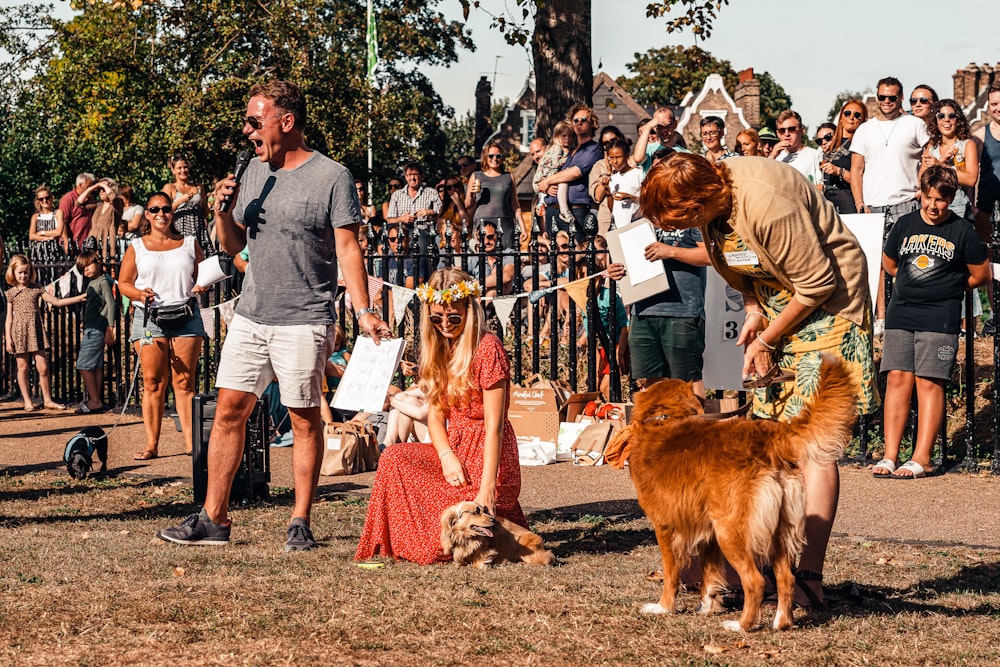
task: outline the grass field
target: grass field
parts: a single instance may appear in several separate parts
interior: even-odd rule
[[[835,538],[828,558],[827,583],[861,595],[832,605],[828,613],[797,614],[798,629],[784,633],[763,630],[741,636],[723,630],[719,621],[737,616],[703,617],[685,613],[670,617],[643,616],[638,607],[659,597],[658,552],[646,520],[537,513],[528,518],[560,559],[557,568],[510,566],[489,570],[390,563],[379,569],[359,569],[351,560],[364,517],[366,499],[347,495],[323,495],[312,521],[321,550],[291,555],[281,552],[292,494],[276,488],[274,503],[234,512],[233,545],[220,548],[177,547],[153,539],[155,529],[174,523],[191,511],[190,486],[125,476],[74,482],[61,473],[0,474],[0,663],[14,665],[328,665],[973,665],[1000,664],[1000,552],[959,547],[887,543]],[[697,603],[689,592],[681,600],[689,610]]]

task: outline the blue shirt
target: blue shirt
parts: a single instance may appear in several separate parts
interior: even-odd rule
[[[581,170],[581,177],[568,183],[568,202],[572,205],[594,206],[594,204],[588,192],[589,176],[591,169],[604,155],[595,140],[590,140],[579,147],[569,158],[560,169],[560,172],[575,166]],[[557,197],[546,195],[545,200],[546,205],[557,205]]]

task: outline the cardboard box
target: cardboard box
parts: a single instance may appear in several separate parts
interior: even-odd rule
[[[560,406],[560,420],[566,422],[572,422],[576,421],[577,417],[582,414],[584,409],[589,402],[599,400],[600,396],[599,392],[589,392],[585,393],[572,393],[567,395],[565,404]]]
[[[559,414],[555,391],[549,388],[512,386],[510,407],[508,416],[517,436],[536,437],[554,445],[557,441],[559,429]]]

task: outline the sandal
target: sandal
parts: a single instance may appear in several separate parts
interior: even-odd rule
[[[143,461],[155,459],[158,455],[156,450],[145,450],[139,453],[138,453],[133,456],[133,460],[139,461]]]
[[[873,477],[878,478],[887,478],[892,477],[897,468],[896,462],[886,458],[884,458],[873,466],[872,470]],[[886,473],[876,473],[875,470],[880,468],[889,471]]]
[[[892,474],[893,479],[906,480],[912,480],[926,477],[928,472],[921,464],[911,459],[899,467],[897,471],[905,470],[911,474],[907,475]]]
[[[824,611],[828,608],[823,600],[810,588],[804,583],[810,581],[819,581],[822,588],[823,574],[805,570],[799,570],[795,572],[795,583],[798,590],[802,591],[810,603],[806,606],[800,605],[798,606],[818,611]]]
[[[794,372],[782,369],[775,363],[768,371],[759,377],[747,379],[743,381],[743,389],[756,389],[765,388],[777,384],[793,381],[796,378]]]

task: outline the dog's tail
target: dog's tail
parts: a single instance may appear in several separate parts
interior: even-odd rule
[[[797,461],[808,459],[817,462],[835,461],[842,456],[844,448],[851,438],[853,425],[856,421],[858,387],[845,363],[833,355],[824,353],[819,373],[818,388],[810,403],[792,420],[791,425],[797,436],[788,440],[788,446],[797,450],[777,453],[783,458]]]

